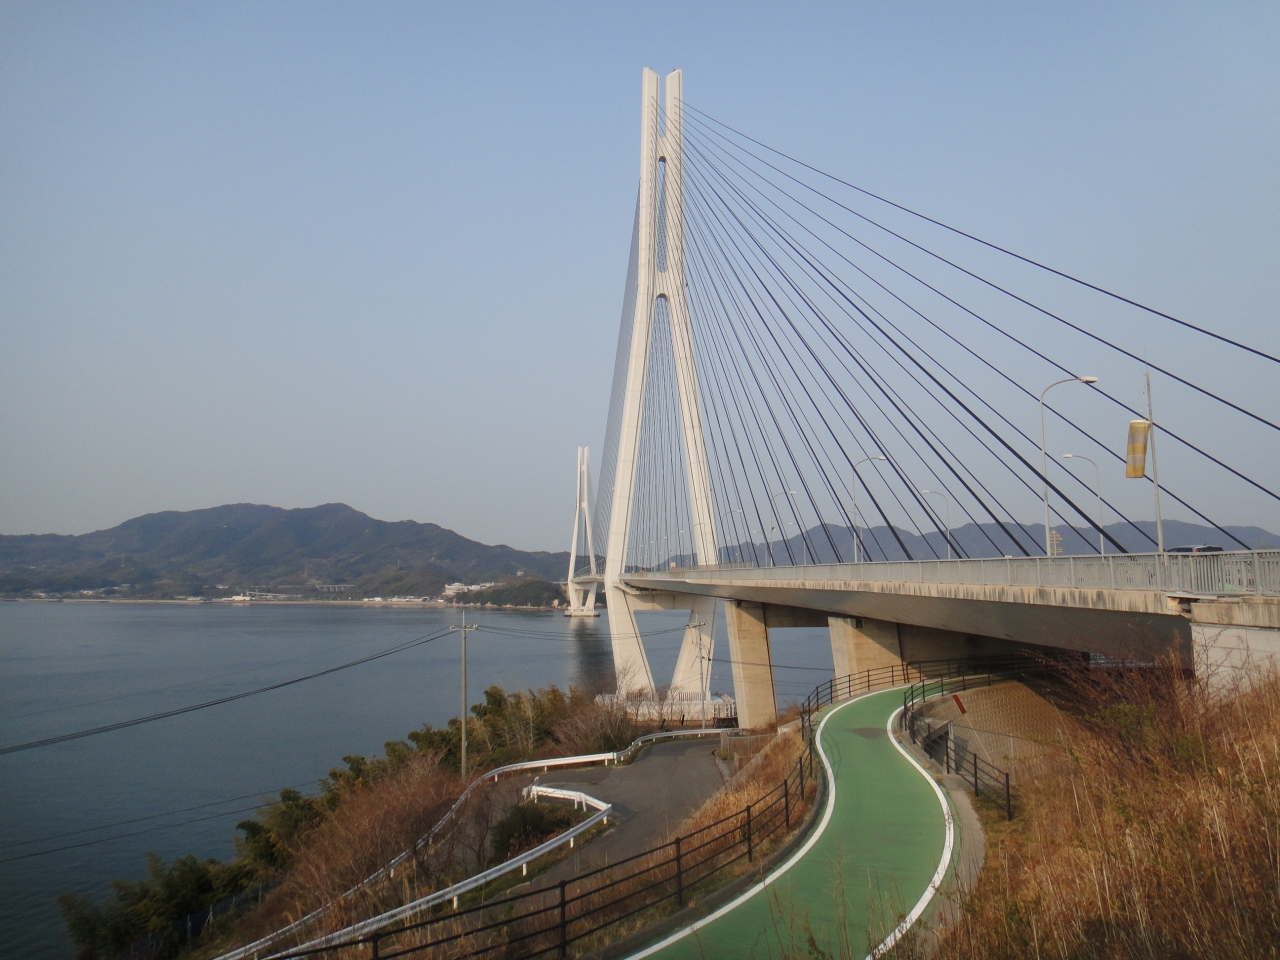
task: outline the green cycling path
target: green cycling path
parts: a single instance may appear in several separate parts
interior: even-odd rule
[[[934,880],[948,847],[948,816],[930,779],[896,748],[885,726],[902,703],[901,690],[887,690],[829,707],[814,720],[820,724],[819,742],[830,766],[834,797],[828,794],[829,818],[820,810],[806,843],[770,871],[765,882],[691,927],[631,956],[672,960],[700,958],[776,958],[813,955],[812,945],[830,957],[865,956],[891,932],[900,917],[914,911]]]

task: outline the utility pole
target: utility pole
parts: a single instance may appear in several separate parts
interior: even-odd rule
[[[468,705],[467,682],[467,635],[478,628],[478,624],[467,625],[464,608],[461,626],[454,625],[449,628],[451,632],[458,632],[461,636],[461,712],[460,717],[461,739],[460,766],[461,776],[465,782],[467,774],[467,723]]]
[[[1153,416],[1153,405],[1149,369],[1144,374],[1150,436],[1149,443],[1150,447],[1154,490],[1154,505],[1157,530],[1158,552],[1162,556],[1165,551],[1161,505],[1160,489],[1156,451],[1155,436],[1156,432]]]
[[[701,704],[701,727],[706,730],[706,711],[708,692],[708,683],[706,675],[706,651],[704,637],[700,629],[706,623],[699,621],[693,621],[688,626],[699,628],[698,641],[699,673],[699,693]]]

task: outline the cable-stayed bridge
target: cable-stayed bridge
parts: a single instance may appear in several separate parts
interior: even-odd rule
[[[592,614],[598,590],[606,602],[620,692],[656,696],[665,684],[652,673],[635,616],[649,609],[691,611],[668,696],[706,700],[718,604],[723,604],[740,721],[753,727],[774,717],[771,627],[828,625],[838,675],[912,661],[1049,648],[1146,659],[1169,651],[1202,668],[1280,651],[1280,551],[1255,550],[1248,531],[1216,519],[1225,511],[1274,509],[1279,359],[1271,352],[1091,284],[820,171],[714,119],[684,101],[680,70],[664,78],[646,69],[642,83],[640,178],[601,472],[592,505],[584,450],[580,450],[569,612]],[[1223,553],[1170,554],[1164,535],[1166,514],[1209,528]]]

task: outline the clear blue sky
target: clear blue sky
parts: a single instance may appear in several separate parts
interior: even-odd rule
[[[753,3],[625,4],[44,3],[0,3],[0,533],[88,532],[146,512],[248,501],[295,507],[340,500],[380,518],[432,520],[479,540],[552,550],[568,547],[575,445],[602,441],[636,183],[640,68],[684,69],[687,101],[825,169],[1140,299],[1271,350],[1280,349],[1280,8],[1273,3],[1151,4]],[[1258,500],[1220,504],[1220,519],[1280,528],[1280,513]],[[1275,382],[1241,385],[1254,407],[1275,414]],[[1275,445],[1248,455],[1252,474],[1276,480]]]

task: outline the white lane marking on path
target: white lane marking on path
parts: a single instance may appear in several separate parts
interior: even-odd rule
[[[841,710],[866,697],[889,691],[876,691],[852,699],[832,709],[820,723],[817,733],[817,744],[819,755],[826,771],[829,787],[826,806],[820,823],[808,840],[782,865],[760,882],[754,885],[738,897],[700,920],[670,935],[666,938],[636,953],[629,955],[625,960],[641,960],[671,945],[723,916],[751,898],[782,876],[810,850],[825,831],[833,815],[836,790],[833,768],[822,745],[822,734],[827,722]]]
[[[946,797],[936,781],[902,746],[894,735],[893,725],[903,708],[898,708],[887,721],[886,730],[891,741],[895,747],[929,783],[938,798],[945,820],[946,836],[942,858],[928,887],[911,911],[894,931],[868,955],[867,960],[875,960],[890,950],[922,914],[944,881],[952,857],[954,841],[954,818]]]

